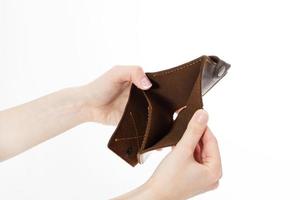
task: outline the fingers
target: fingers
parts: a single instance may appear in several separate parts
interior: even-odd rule
[[[120,83],[128,82],[132,82],[134,84],[139,88],[145,90],[149,89],[152,85],[150,81],[146,75],[141,67],[137,66],[114,66],[110,71],[110,76],[113,80],[114,81]]]
[[[206,129],[208,120],[208,116],[207,112],[201,109],[197,111],[196,111],[193,116],[189,123],[185,132],[181,139],[176,146],[178,146],[178,148],[183,148],[187,150],[192,153],[193,153],[199,141]]]
[[[209,128],[207,128],[202,138],[203,149],[202,150],[202,160],[203,164],[213,169],[215,169],[215,171],[221,171],[221,158],[219,149],[217,141],[215,137]]]

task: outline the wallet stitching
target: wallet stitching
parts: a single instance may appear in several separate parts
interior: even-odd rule
[[[202,59],[201,59],[194,61],[190,63],[184,65],[178,68],[176,68],[172,70],[167,71],[158,73],[157,74],[153,74],[154,77],[159,76],[167,75],[168,74],[178,71],[182,70],[192,65],[199,63]]]
[[[133,137],[129,137],[119,138],[115,138],[115,140],[116,142],[124,140],[129,140],[139,138],[144,136],[135,136]]]
[[[136,125],[136,123],[133,116],[132,112],[130,112],[130,115],[132,119],[135,131],[137,144],[138,150],[140,149],[139,144],[139,137]]]
[[[151,106],[150,101],[148,97],[145,93],[146,92],[143,92],[146,98],[149,103],[148,107],[147,108],[148,112],[147,113],[147,123],[145,131],[144,137],[141,147],[140,151],[141,149],[141,152],[143,148],[144,149],[146,144],[146,140],[147,141],[151,126],[152,120],[152,118],[148,116],[152,115],[152,110],[150,110]]]
[[[146,128],[143,142],[142,147],[142,148],[146,148],[145,147],[149,134],[152,122],[152,117],[150,117],[148,116],[152,115],[152,109],[150,112],[150,108],[149,106],[147,107],[148,111],[147,120],[147,124]]]
[[[130,137],[116,138],[115,137],[115,141],[129,140],[133,139],[137,139],[137,145],[139,149],[138,137],[139,138],[143,137],[143,135],[138,135],[138,132],[136,126],[135,120],[134,120],[132,112],[130,110],[130,114],[132,121],[133,119],[133,124],[136,136]]]
[[[154,77],[166,75],[174,72],[182,70],[190,66],[198,63],[202,61],[202,57],[200,58],[195,60],[183,65],[180,67],[175,68],[175,69],[161,72],[155,73],[152,75]],[[213,64],[208,58],[207,61],[209,64]]]

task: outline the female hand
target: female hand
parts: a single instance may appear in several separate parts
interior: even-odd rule
[[[150,178],[145,184],[135,190],[117,198],[118,199],[171,199],[173,200],[186,199],[196,195],[213,189],[217,187],[222,174],[221,160],[217,141],[211,131],[207,126],[208,116],[206,111],[202,110],[198,110],[191,119],[183,136],[181,139],[168,155],[163,160]]]
[[[111,69],[94,81],[86,85],[78,87],[66,88],[24,104],[2,111],[0,111],[0,161],[7,159],[24,151],[69,129],[82,123],[90,121],[96,121],[105,124],[116,124],[121,118],[126,103],[128,98],[130,85],[132,83],[141,89],[149,89],[152,85],[141,68],[137,66],[116,66]]]
[[[148,89],[152,86],[151,83],[145,74],[142,68],[138,66],[115,66],[101,76],[97,79],[90,83],[82,87],[84,95],[86,98],[84,101],[86,102],[91,112],[92,121],[96,121],[105,124],[110,124],[114,125],[118,123],[124,111],[125,106],[129,96],[129,91],[131,83],[135,84],[139,88],[144,90]]]

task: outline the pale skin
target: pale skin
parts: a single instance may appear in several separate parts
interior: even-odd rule
[[[0,160],[6,160],[38,144],[64,132],[69,129],[83,123],[92,121],[104,124],[116,125],[119,121],[124,110],[129,94],[129,89],[131,84],[135,84],[138,88],[145,90],[149,89],[152,85],[141,67],[137,66],[117,66],[114,67],[92,82],[82,86],[69,88],[61,90],[27,103],[6,110],[0,111]],[[217,187],[222,174],[221,160],[217,141],[215,137],[207,126],[208,116],[207,112],[203,110],[198,110],[191,119],[184,134],[179,142],[173,147],[171,151],[161,162],[153,174],[144,184],[133,190],[113,199],[186,199],[196,195],[216,188]]]

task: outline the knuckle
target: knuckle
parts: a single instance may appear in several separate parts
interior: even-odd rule
[[[219,170],[217,171],[211,171],[210,174],[210,178],[213,183],[215,183],[219,181],[222,175],[222,174]]]
[[[213,184],[210,188],[210,190],[213,190],[218,188],[219,186],[219,182],[217,182]]]

